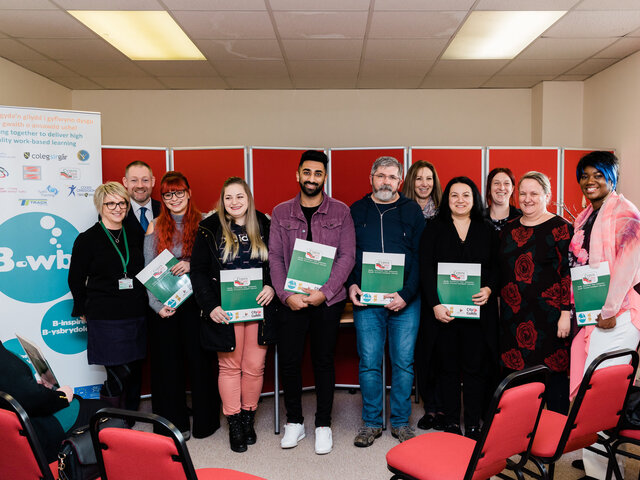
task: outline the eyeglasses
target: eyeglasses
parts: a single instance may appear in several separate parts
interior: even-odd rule
[[[384,181],[384,180],[388,179],[392,182],[396,182],[400,180],[400,178],[394,175],[387,175],[379,173],[372,176],[374,177],[380,181]]]
[[[173,196],[174,196],[179,199],[184,198],[185,194],[186,194],[186,190],[175,190],[177,191],[172,191],[163,193],[162,196],[163,199],[169,201],[171,200]]]
[[[108,210],[115,210],[116,208],[117,207],[121,209],[126,209],[128,205],[129,204],[125,201],[122,201],[118,202],[107,202],[102,204],[107,207]]]

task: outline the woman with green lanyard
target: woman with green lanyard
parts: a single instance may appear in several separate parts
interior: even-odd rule
[[[122,224],[130,204],[129,195],[124,187],[116,182],[107,182],[97,188],[94,194],[94,203],[100,216],[99,221],[77,237],[73,247],[68,280],[74,303],[72,315],[86,321],[88,332],[87,356],[89,364],[104,365],[108,377],[101,388],[100,397],[114,406],[127,407],[123,400],[128,389],[133,389],[140,380],[141,362],[146,353],[146,334],[145,313],[148,300],[145,288],[134,276],[144,267],[142,246],[135,235],[128,235]]]

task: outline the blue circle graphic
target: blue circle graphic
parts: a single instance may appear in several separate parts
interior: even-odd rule
[[[66,220],[58,216],[42,212],[31,212],[18,215],[7,220],[0,227],[0,292],[15,300],[30,303],[42,303],[57,299],[69,292],[67,277],[73,243],[78,234],[77,229]]]
[[[87,325],[79,319],[71,316],[73,305],[73,300],[64,300],[55,304],[47,311],[42,320],[41,329],[42,338],[49,348],[61,354],[76,354],[86,350],[87,346]]]
[[[8,350],[13,353],[17,356],[27,364],[31,370],[33,374],[35,374],[35,370],[32,364],[21,345],[17,339],[18,338],[14,338],[3,342],[4,347]]]

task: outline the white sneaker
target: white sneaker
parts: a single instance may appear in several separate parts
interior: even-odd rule
[[[284,426],[285,431],[283,436],[281,440],[281,448],[285,449],[290,448],[296,447],[299,441],[305,437],[305,432],[304,425],[299,423],[286,423]]]
[[[332,431],[330,427],[317,427],[315,430],[315,453],[319,455],[327,454],[331,452],[333,444],[332,439]]]

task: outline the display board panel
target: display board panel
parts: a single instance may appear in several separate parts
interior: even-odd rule
[[[240,177],[246,180],[246,149],[242,147],[202,147],[200,148],[176,148],[172,149],[173,170],[182,172],[188,179],[192,192],[192,197],[199,209],[204,212],[212,210],[218,202],[222,185],[227,178],[233,176]]]
[[[128,146],[102,146],[102,178],[103,182],[114,181],[121,183],[125,173],[126,166],[133,161],[142,161],[146,163],[151,167],[153,174],[156,179],[156,184],[152,191],[152,198],[156,199],[160,198],[159,190],[160,180],[168,168],[168,149],[164,148],[159,148]]]
[[[406,149],[402,147],[375,147],[371,148],[330,149],[330,172],[331,176],[330,191],[332,196],[350,206],[365,195],[371,193],[370,173],[374,161],[381,156],[390,156],[396,158],[405,168]]]
[[[436,169],[443,190],[449,181],[453,178],[459,176],[467,176],[475,183],[481,193],[484,195],[484,176],[482,171],[483,163],[483,147],[458,148],[454,147],[410,147],[409,154],[409,161],[410,165],[420,160],[425,160],[433,164]]]

